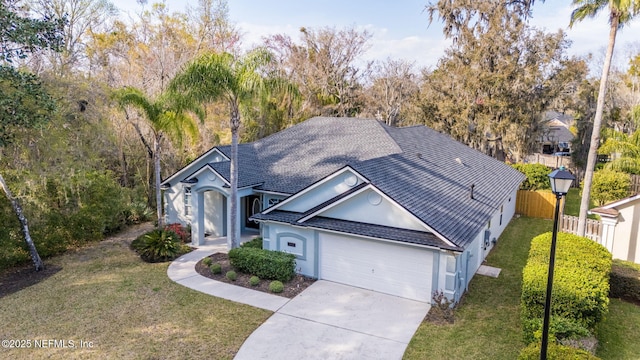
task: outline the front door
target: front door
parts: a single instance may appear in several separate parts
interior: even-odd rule
[[[245,227],[253,229],[259,229],[259,223],[254,221],[248,220],[251,216],[261,211],[261,206],[260,197],[256,195],[251,195],[244,197],[245,204],[244,202],[245,215],[244,217],[245,221]]]

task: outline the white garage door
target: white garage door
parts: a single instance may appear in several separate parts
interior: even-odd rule
[[[361,239],[325,233],[319,233],[320,263],[320,278],[367,289],[411,299],[428,302],[431,298],[431,291],[433,260],[432,251],[412,246],[398,245],[386,242]]]

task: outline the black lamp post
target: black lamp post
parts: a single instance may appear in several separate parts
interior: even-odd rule
[[[575,177],[569,172],[560,167],[549,174],[552,192],[556,195],[556,203],[554,217],[554,221],[550,254],[548,275],[544,315],[541,350],[540,357],[541,360],[547,360],[548,337],[549,333],[550,311],[554,267],[556,243],[557,238],[560,202],[561,198],[566,195]]]

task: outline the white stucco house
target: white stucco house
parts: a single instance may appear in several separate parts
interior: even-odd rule
[[[626,198],[619,200],[597,208],[591,209],[589,213],[596,214],[600,216],[602,224],[602,234],[599,242],[611,252],[614,259],[619,259],[636,263],[640,263],[640,193]]]
[[[305,275],[426,302],[430,301],[433,291],[440,290],[457,301],[515,212],[516,193],[524,175],[503,163],[493,159],[424,126],[393,128],[374,120],[316,117],[255,142],[239,145],[239,218],[242,232],[253,232],[262,236],[264,248],[295,254],[297,271]],[[194,245],[202,244],[207,236],[229,236],[229,196],[230,146],[219,146],[211,149],[163,182],[167,222],[191,223]]]

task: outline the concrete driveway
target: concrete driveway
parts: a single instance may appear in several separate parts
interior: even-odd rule
[[[296,297],[283,306],[249,336],[236,355],[236,360],[271,359],[401,359],[410,340],[430,308],[429,304],[326,281],[319,280]]]

